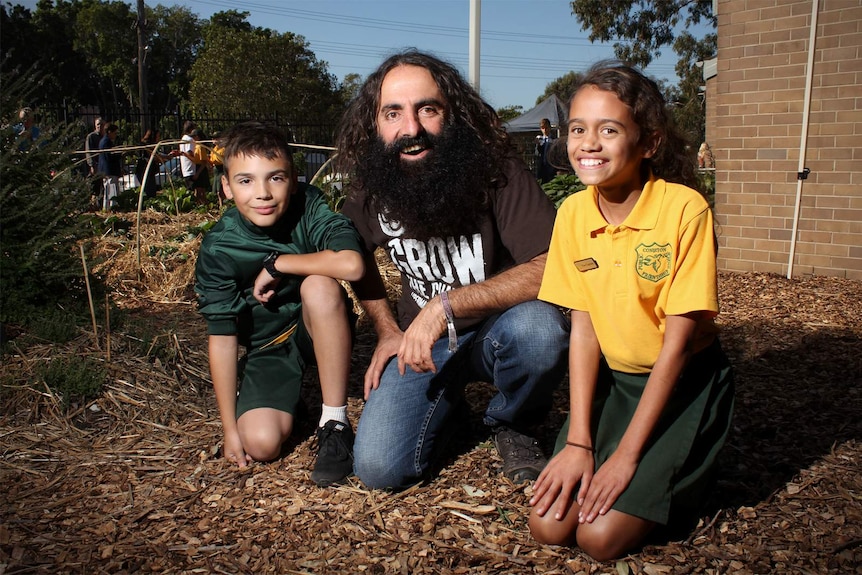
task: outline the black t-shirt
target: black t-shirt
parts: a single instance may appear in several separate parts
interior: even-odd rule
[[[388,221],[368,205],[362,192],[352,194],[343,207],[343,213],[352,219],[368,250],[372,252],[381,246],[401,273],[402,293],[396,307],[400,328],[406,329],[424,305],[442,291],[483,281],[514,265],[525,263],[548,250],[555,217],[555,209],[530,172],[519,160],[510,157],[505,164],[505,186],[490,190],[488,210],[479,215],[480,229],[474,235],[423,240],[405,237],[399,225]],[[462,321],[461,326],[471,323]]]

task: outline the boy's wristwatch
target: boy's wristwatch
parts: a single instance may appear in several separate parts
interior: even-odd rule
[[[280,255],[278,252],[272,252],[266,256],[263,261],[263,266],[266,271],[274,278],[282,278],[285,274],[277,270],[275,266],[275,262]]]

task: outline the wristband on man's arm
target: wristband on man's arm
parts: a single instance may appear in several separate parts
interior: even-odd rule
[[[444,290],[440,295],[441,301],[444,311],[447,326],[448,336],[448,350],[452,353],[456,352],[458,348],[458,344],[457,335],[454,323],[454,314],[448,298],[448,293]]]

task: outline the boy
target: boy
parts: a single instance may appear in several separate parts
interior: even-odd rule
[[[288,141],[279,129],[256,122],[238,124],[223,135],[225,172],[222,178],[224,194],[235,203],[204,238],[196,265],[196,290],[200,311],[207,321],[210,369],[224,432],[224,456],[242,468],[252,461],[268,461],[278,457],[282,445],[292,431],[304,368],[309,361],[318,365],[323,404],[318,431],[318,456],[311,479],[322,487],[341,481],[352,472],[353,432],[346,415],[347,384],[352,348],[351,302],[338,280],[356,281],[365,273],[358,236],[348,218],[330,211],[320,190],[298,182]],[[238,347],[241,343],[247,350],[241,385],[237,394]]]

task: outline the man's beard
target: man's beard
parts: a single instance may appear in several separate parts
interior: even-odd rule
[[[394,224],[399,223],[408,237],[424,240],[436,237],[467,235],[478,231],[482,212],[487,205],[488,189],[491,184],[494,162],[489,150],[468,126],[446,126],[438,137],[427,133],[414,138],[406,138],[387,145],[378,137],[373,140],[357,169],[357,176],[373,207]],[[414,144],[421,144],[430,151],[425,158],[413,161],[402,161],[400,151]]]

